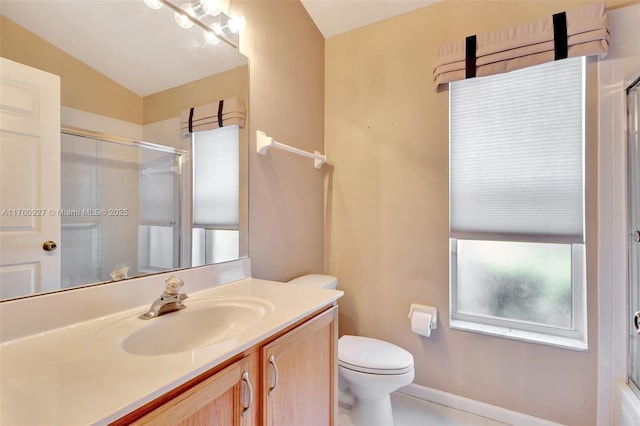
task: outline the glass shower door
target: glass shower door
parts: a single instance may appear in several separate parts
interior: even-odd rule
[[[629,381],[635,388],[636,393],[639,393],[640,385],[640,146],[639,133],[640,111],[640,78],[627,89],[628,121],[628,143],[627,147],[628,161],[628,221],[629,225],[628,252],[628,280],[630,311],[632,318],[629,337]]]
[[[103,139],[67,130],[62,134],[61,143],[62,178],[61,193],[61,283],[63,288],[136,276],[180,268],[180,216],[182,176],[182,155],[171,148],[136,142],[119,142],[107,137]]]

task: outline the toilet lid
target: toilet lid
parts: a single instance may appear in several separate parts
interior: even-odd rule
[[[338,355],[339,365],[345,368],[361,372],[376,374],[401,374],[406,373],[412,370],[414,365],[414,360],[412,355],[407,351],[391,343],[367,337],[345,335],[339,339],[338,348]]]
[[[317,287],[319,288],[336,289],[337,285],[337,278],[332,276],[320,274],[308,274],[289,281],[289,284]]]

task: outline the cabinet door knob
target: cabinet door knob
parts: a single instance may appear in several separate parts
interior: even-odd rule
[[[270,355],[268,359],[269,365],[270,363],[273,367],[274,371],[274,381],[273,386],[269,388],[268,392],[268,396],[271,396],[272,393],[275,389],[278,383],[279,377],[279,372],[276,364],[274,355]]]
[[[241,414],[242,418],[247,416],[252,405],[254,396],[253,392],[253,388],[249,379],[249,375],[247,371],[245,371],[242,376],[242,382],[246,384],[248,389],[249,395],[249,399],[248,403],[243,409]]]

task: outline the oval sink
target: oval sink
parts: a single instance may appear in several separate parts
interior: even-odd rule
[[[196,349],[227,341],[256,325],[273,309],[271,303],[255,298],[210,298],[187,302],[187,309],[167,314],[147,321],[130,317],[104,328],[95,337],[101,340],[117,338],[125,352],[135,355],[151,356],[172,354]]]

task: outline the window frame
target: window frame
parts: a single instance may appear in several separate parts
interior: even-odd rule
[[[453,238],[449,227],[449,326],[454,329],[474,332],[579,351],[588,351],[587,311],[586,248],[586,237],[583,243],[568,243],[559,239],[554,241],[553,237],[541,239],[529,239],[510,235],[495,235],[479,237]],[[568,328],[521,320],[458,311],[457,262],[457,240],[475,240],[477,239],[507,242],[515,242],[565,244],[571,244],[571,305],[571,327]],[[582,105],[582,134],[583,216],[583,223],[586,229],[586,115],[587,111],[586,104],[587,89],[586,80],[586,59],[582,58],[582,76],[583,82]],[[451,128],[451,90],[449,90],[449,127]],[[449,133],[449,152],[451,152],[451,129]],[[451,184],[449,190],[449,198],[451,201]],[[451,205],[449,219],[451,221]]]
[[[586,301],[586,244],[571,244],[571,252],[572,272],[571,276],[572,296],[571,314],[572,318],[572,326],[568,328],[520,320],[462,312],[457,309],[457,243],[458,239],[450,238],[449,258],[450,262],[450,314],[449,319],[451,328],[471,331],[514,339],[540,343],[580,350],[587,350]]]

